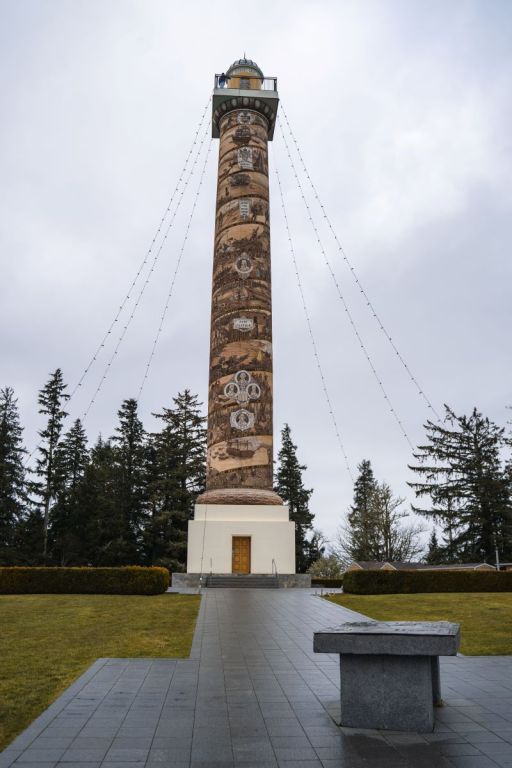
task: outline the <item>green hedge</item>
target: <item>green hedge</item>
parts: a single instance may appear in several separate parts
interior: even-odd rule
[[[131,594],[150,595],[164,593],[169,585],[169,574],[166,568],[129,566],[125,567],[100,568],[88,567],[0,567],[0,594]]]
[[[512,571],[503,572],[466,570],[449,570],[427,571],[405,570],[403,571],[349,571],[345,573],[343,582],[344,592],[356,594],[381,594],[447,592],[505,592],[512,591]]]
[[[325,587],[340,588],[343,584],[343,577],[334,578],[320,577],[312,577],[311,582],[312,586],[318,586]]]

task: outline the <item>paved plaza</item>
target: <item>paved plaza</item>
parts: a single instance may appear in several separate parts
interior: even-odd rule
[[[508,657],[455,657],[442,660],[442,687],[446,706],[437,710],[435,733],[421,735],[340,728],[337,724],[339,711],[338,657],[313,653],[313,630],[360,616],[330,603],[306,590],[237,590],[208,590],[204,591],[190,659],[100,659],[0,755],[0,768],[33,764],[33,768],[184,768],[363,768],[512,768],[512,659]]]

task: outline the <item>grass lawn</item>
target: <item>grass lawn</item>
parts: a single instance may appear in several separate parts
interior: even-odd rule
[[[404,621],[427,620],[443,620],[456,622],[461,625],[461,653],[468,655],[512,655],[512,593],[423,593],[418,594],[364,595],[338,594],[330,596],[329,600],[377,620],[399,620]]]
[[[0,595],[0,751],[55,699],[74,680],[98,657],[185,657],[189,655],[200,598],[193,595],[162,594],[154,596],[80,595]]]

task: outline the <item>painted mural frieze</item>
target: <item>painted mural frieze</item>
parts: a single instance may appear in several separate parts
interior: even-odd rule
[[[229,182],[232,187],[236,187],[247,186],[250,182],[250,177],[246,174],[241,173],[237,173],[230,176]]]
[[[208,432],[208,461],[207,488],[243,488],[272,489],[272,344],[270,246],[268,188],[268,120],[247,108],[232,111],[220,120],[220,145],[213,275]]]

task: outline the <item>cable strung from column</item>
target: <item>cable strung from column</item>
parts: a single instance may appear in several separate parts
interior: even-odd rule
[[[202,114],[191,145],[182,168],[177,182],[167,206],[161,218],[155,233],[148,249],[136,272],[127,292],[104,336],[90,359],[81,376],[70,395],[70,400],[82,385],[84,380],[109,338],[123,310],[130,298],[133,290],[144,268],[153,252],[156,243],[168,216],[180,186],[197,143],[200,131],[203,125],[211,100],[211,96],[207,102]]]
[[[299,270],[289,224],[281,182],[277,163],[275,157],[275,150],[273,150],[274,166],[281,202],[286,231],[288,239],[290,252],[302,304],[304,311],[309,334],[311,341],[317,368],[321,379],[322,387],[334,428],[336,436],[341,452],[343,456],[346,468],[353,484],[354,478],[338,426],[333,407],[329,394],[318,351],[312,328],[310,317],[303,289],[302,281]]]
[[[211,128],[208,122],[199,144],[194,160],[179,196],[178,201],[171,220],[168,225],[160,246],[153,259],[150,269],[137,297],[131,313],[128,318],[119,337],[113,352],[106,365],[92,397],[88,405],[83,414],[83,421],[87,417],[108,375],[113,362],[126,335],[128,329],[142,299],[166,240],[182,202],[184,194],[194,173],[206,138]]]
[[[198,186],[196,191],[192,208],[187,224],[183,240],[172,278],[169,290],[161,317],[159,325],[147,363],[137,396],[137,401],[140,400],[141,394],[147,379],[161,333],[172,295],[176,279],[180,266],[185,247],[188,239],[190,228],[204,180],[205,173],[213,142],[211,138],[201,172]]]
[[[299,192],[306,208],[307,214],[325,263],[330,273],[336,288],[339,297],[342,303],[349,321],[372,372],[399,428],[411,449],[415,449],[400,418],[390,399],[359,332],[341,289],[320,237],[317,227],[313,219],[310,207],[305,196],[304,191],[296,170],[295,164],[291,155],[285,135],[278,117],[277,123],[295,179],[299,188]]]
[[[288,117],[284,108],[281,102],[281,110],[284,116],[290,137],[293,142],[304,173],[311,187],[315,199],[318,203],[337,246],[339,252],[350,271],[353,278],[378,326],[388,341],[407,374],[409,378],[428,407],[436,417],[438,422],[442,421],[441,417],[412,372],[383,323],[361,282],[345,250],[341,244],[314,184],[307,169],[297,141],[291,128]]]
[[[184,177],[194,150],[197,145],[198,137],[205,120],[211,101],[210,96],[201,115],[192,143],[187,154],[177,182],[146,253],[136,272],[127,292],[116,313],[111,323],[72,391],[67,403],[69,403],[83,383],[87,375],[103,349],[116,325],[124,308],[129,300],[141,274],[150,257],[167,218]],[[43,443],[39,441],[25,460],[24,464],[26,467],[37,450]],[[178,204],[173,216],[173,221],[183,196],[184,189],[178,200]],[[164,239],[165,241],[171,227],[168,227]],[[86,415],[92,405],[91,401],[85,414]],[[98,386],[95,396],[102,387]],[[163,246],[161,245],[158,252],[158,256]]]

